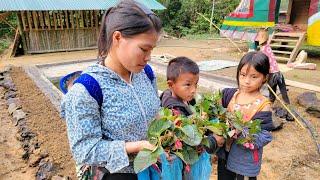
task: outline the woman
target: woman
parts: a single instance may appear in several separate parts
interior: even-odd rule
[[[93,98],[83,84],[79,83],[75,83],[63,99],[61,106],[62,111],[61,114],[66,119],[68,136],[71,150],[76,163],[81,167],[82,177],[88,168],[97,167],[102,167],[102,171],[106,172],[102,179],[138,179],[133,169],[133,161],[135,154],[144,148],[152,149],[154,147],[146,140],[146,134],[149,122],[153,119],[160,107],[160,102],[157,94],[156,85],[151,83],[144,71],[142,71],[151,57],[151,51],[156,45],[162,28],[160,20],[151,10],[140,4],[131,0],[122,1],[116,6],[107,10],[103,17],[98,45],[100,63],[88,67],[83,73],[88,74],[96,80],[101,88],[103,97],[101,105]]]

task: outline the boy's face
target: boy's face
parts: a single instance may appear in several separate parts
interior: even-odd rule
[[[172,92],[172,96],[176,98],[180,99],[185,103],[192,100],[194,97],[197,89],[199,78],[199,74],[185,73],[183,73],[179,75],[179,76],[175,81],[169,80],[167,81],[168,85]]]

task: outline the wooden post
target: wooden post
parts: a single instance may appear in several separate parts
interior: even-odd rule
[[[45,14],[46,15],[45,20],[46,24],[45,22],[46,26],[47,24],[48,30],[51,30],[51,20],[50,15],[48,11],[46,11]]]
[[[63,30],[64,26],[63,13],[62,11],[59,11],[60,21],[61,30]]]
[[[89,15],[89,11],[85,11],[84,14],[85,12],[85,20],[86,28],[89,28],[89,20],[90,22]]]
[[[42,11],[39,11],[39,16],[40,24],[43,30],[45,29],[45,25]]]
[[[33,20],[34,24],[36,30],[38,30],[39,21],[38,20],[38,13],[36,11],[32,11]]]
[[[54,27],[56,31],[57,29],[57,19],[56,14],[53,10],[52,14],[53,13]]]
[[[75,28],[74,23],[74,15],[73,11],[70,11],[70,16],[71,28],[75,29],[73,28]]]
[[[80,28],[79,21],[79,11],[75,11],[76,13],[75,14],[76,20],[75,24],[76,22],[76,28],[79,29]]]
[[[81,26],[84,27],[85,26],[84,22],[84,18],[83,11],[82,10],[78,11],[80,12],[80,28]]]
[[[69,18],[68,13],[66,10],[64,12],[65,14],[66,28],[69,29]]]
[[[99,11],[95,10],[94,13],[95,20],[96,32],[97,37],[99,37],[99,24],[98,15]]]
[[[28,48],[26,42],[26,40],[24,32],[25,32],[22,27],[21,21],[21,19],[23,23],[24,19],[23,21],[22,18],[24,11],[20,11],[20,15],[22,16],[19,16],[19,12],[16,13],[17,17],[18,28],[19,30],[22,41],[22,47],[25,55],[26,53],[27,55],[27,50]],[[24,26],[25,28],[25,25]]]
[[[26,19],[25,14],[24,16],[25,11],[20,11],[21,19],[23,27],[23,30],[26,31],[27,29]],[[18,13],[17,14],[18,16]]]
[[[29,29],[31,32],[33,28],[32,24],[32,20],[31,13],[30,11],[27,11],[27,14],[28,22]]]
[[[94,14],[92,10],[90,12],[90,20],[91,28],[95,27],[94,26],[94,22],[93,20],[94,18]]]
[[[291,19],[291,15],[292,9],[293,0],[289,0],[287,12],[286,19],[286,24],[289,24]]]

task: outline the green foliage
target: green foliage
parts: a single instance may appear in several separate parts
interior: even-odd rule
[[[0,39],[0,52],[1,54],[3,50],[8,48],[10,44],[10,40],[8,39]]]
[[[15,29],[14,29],[6,23],[2,21],[0,21],[0,39],[4,38],[5,37],[13,37],[15,32]],[[6,21],[12,25],[13,27],[17,27],[17,17],[15,13],[11,13],[6,19]],[[2,12],[0,11],[0,13],[4,13]]]
[[[134,169],[138,172],[142,171],[143,170],[147,167],[151,166],[151,165],[156,163],[157,162],[157,158],[164,152],[161,146],[159,146],[153,151],[148,149],[144,149],[141,151],[139,153],[135,159],[134,162]]]
[[[260,125],[260,121],[244,121],[245,117],[239,112],[227,112],[225,108],[221,105],[222,99],[222,92],[217,92],[213,94],[208,94],[198,98],[196,105],[189,107],[193,112],[193,114],[187,117],[181,115],[177,112],[164,108],[161,109],[156,119],[151,122],[148,129],[148,139],[151,144],[155,145],[155,150],[144,150],[139,153],[134,162],[135,173],[137,173],[154,163],[155,163],[160,154],[165,151],[170,155],[174,154],[180,158],[186,165],[191,165],[197,161],[204,146],[209,146],[209,142],[206,139],[207,134],[213,133],[228,138],[234,138],[239,135],[236,142],[241,144],[248,143],[252,143],[249,147],[253,147],[254,135],[261,131]]]
[[[201,34],[208,33],[210,28],[209,23],[203,18],[196,13],[204,14],[209,20],[211,16],[212,6],[212,0],[159,0],[167,9],[158,12],[159,17],[162,19],[165,31],[173,35],[178,37],[185,36],[189,34]],[[215,5],[213,17],[213,23],[219,26],[221,25],[225,16],[231,12],[236,8],[240,1],[241,0],[215,0]],[[212,30],[216,31],[213,27]]]

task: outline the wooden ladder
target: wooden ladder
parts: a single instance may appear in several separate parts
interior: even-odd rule
[[[272,50],[276,57],[276,60],[279,61],[290,63],[294,61],[296,57],[305,38],[305,32],[278,32],[274,32],[270,40],[270,45]]]

